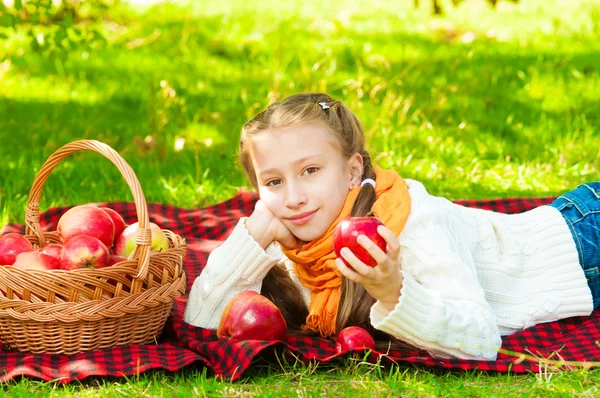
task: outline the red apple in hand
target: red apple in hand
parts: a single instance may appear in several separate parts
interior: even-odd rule
[[[74,236],[89,235],[97,238],[107,247],[112,247],[114,239],[115,226],[110,216],[104,211],[98,207],[91,205],[83,205],[73,207],[63,214],[59,220],[57,227],[57,231],[63,243],[65,243]]]
[[[349,217],[342,220],[336,227],[333,234],[333,242],[336,255],[343,260],[346,265],[350,266],[343,258],[340,253],[342,247],[348,247],[357,258],[367,265],[373,267],[377,265],[377,262],[357,241],[358,236],[364,235],[372,241],[385,252],[387,245],[385,240],[377,231],[378,225],[384,225],[382,221],[375,217]]]
[[[125,228],[125,229],[118,238],[115,247],[115,254],[124,257],[128,257],[135,248],[136,240],[136,233],[140,224],[137,222],[132,224]],[[150,222],[149,225],[151,232],[151,237],[152,235],[150,250],[163,251],[169,249],[169,242],[165,234],[157,224]]]
[[[14,267],[22,269],[47,270],[60,269],[60,264],[59,260],[51,256],[38,251],[22,252],[17,256],[13,266]]]
[[[49,255],[58,259],[60,258],[60,253],[62,249],[63,246],[58,244],[49,244],[37,250],[40,252]]]
[[[33,250],[32,244],[23,236],[19,234],[15,233],[9,233],[0,237],[0,265],[11,265],[15,262],[17,255],[24,252],[28,252]]]
[[[336,338],[336,351],[338,354],[347,351],[357,349],[369,349],[374,350],[375,344],[373,337],[364,329],[357,326],[351,326],[343,329],[339,332]]]
[[[280,311],[270,300],[254,291],[247,290],[240,293],[233,297],[224,309],[220,321],[217,331],[217,335],[219,339],[243,340],[285,340],[287,332],[287,325]]]
[[[119,213],[112,209],[107,207],[101,207],[101,209],[107,213],[111,218],[114,224],[115,229],[114,234],[114,240],[116,241],[123,231],[127,226],[127,225],[122,217]]]
[[[86,267],[93,268],[102,268],[107,266],[109,261],[109,251],[106,246],[98,239],[92,236],[86,235],[79,235],[73,237],[66,242],[63,247],[60,254],[60,264],[62,269],[69,270]]]

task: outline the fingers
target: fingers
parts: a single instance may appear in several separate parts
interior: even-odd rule
[[[376,244],[364,235],[360,235],[356,240],[373,258],[377,263],[376,268],[385,273],[392,267],[397,267],[400,245],[394,233],[385,226],[379,226],[377,232],[383,237],[387,244],[387,252],[385,252]],[[358,274],[368,277],[377,270],[365,264],[348,248],[343,248],[340,253],[343,258]]]
[[[352,267],[354,272],[366,277],[369,277],[374,270],[372,267],[366,265],[359,259],[356,256],[351,250],[346,247],[341,249],[340,253],[344,260]]]
[[[378,246],[371,240],[364,235],[358,235],[357,241],[373,258],[379,264],[387,260],[387,254]]]
[[[387,252],[385,252],[376,244],[364,235],[358,236],[357,241],[377,262],[377,266],[371,267],[362,262],[349,248],[345,247],[340,250],[340,257],[335,260],[336,265],[344,277],[356,283],[363,285],[368,292],[374,297],[378,299],[390,296],[388,286],[391,282],[395,287],[394,281],[399,280],[401,286],[401,277],[398,259],[400,249],[400,245],[397,238],[391,230],[384,226],[380,226],[377,231],[383,238],[387,245]],[[394,291],[391,296],[398,298]]]
[[[343,276],[352,281],[358,283],[360,283],[361,277],[361,275],[356,272],[348,267],[341,258],[336,258],[335,263],[338,269],[339,269]]]
[[[388,256],[394,259],[397,259],[399,253],[400,247],[399,241],[397,236],[388,228],[380,225],[377,229],[377,231],[385,240],[388,246]]]
[[[279,243],[287,249],[297,249],[301,247],[302,243],[296,236],[291,233],[292,232],[287,231],[287,233],[285,233],[283,237],[276,239]]]
[[[268,212],[268,209],[263,201],[259,199],[256,203],[254,207],[254,211],[261,212]]]

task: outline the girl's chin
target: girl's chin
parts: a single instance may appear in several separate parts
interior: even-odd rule
[[[306,231],[299,232],[297,231],[291,231],[298,239],[304,243],[307,243],[317,239],[321,237],[324,234],[313,233]]]

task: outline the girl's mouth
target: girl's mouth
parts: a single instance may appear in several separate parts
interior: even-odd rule
[[[303,225],[307,223],[313,218],[317,211],[317,210],[311,212],[302,214],[298,217],[293,218],[289,218],[289,221],[293,224],[299,226]]]

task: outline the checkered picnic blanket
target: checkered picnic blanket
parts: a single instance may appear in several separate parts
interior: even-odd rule
[[[290,337],[284,342],[254,341],[221,341],[217,339],[215,331],[193,327],[182,322],[187,294],[177,300],[158,344],[122,346],[100,351],[70,355],[33,354],[16,352],[0,352],[0,381],[6,381],[22,375],[49,381],[58,380],[64,383],[92,376],[128,376],[154,369],[175,371],[191,364],[209,367],[217,377],[237,381],[258,354],[267,355],[277,350],[304,360],[328,361],[347,353],[337,354],[332,339]],[[435,359],[423,351],[391,351],[382,356],[382,363],[418,363],[436,367],[522,373],[529,371],[538,371],[545,365],[535,358],[550,358],[571,361],[600,361],[600,311],[596,311],[589,317],[580,317],[539,325],[503,338],[502,350],[496,361],[446,360]],[[253,193],[241,192],[229,200],[203,209],[184,209],[161,204],[149,204],[150,220],[184,237],[188,243],[188,255],[184,265],[188,289],[202,270],[211,251],[227,237],[240,217],[251,213],[258,197]],[[457,201],[459,204],[507,213],[521,212],[551,202],[551,198]],[[52,208],[40,216],[43,228],[55,230],[58,219],[67,208]],[[134,203],[115,202],[105,204],[120,212],[128,223],[137,221]],[[25,231],[22,225],[5,226],[2,233]]]

